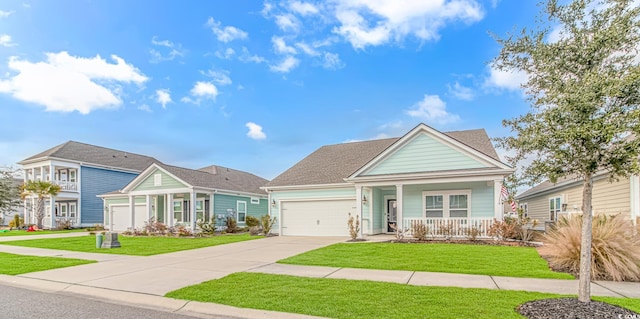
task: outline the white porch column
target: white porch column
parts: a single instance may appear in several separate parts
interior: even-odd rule
[[[174,213],[173,208],[174,210],[173,201],[173,195],[174,194],[170,193],[168,194],[167,195],[167,215],[168,213],[167,220],[167,224],[169,227],[173,227],[174,225]]]
[[[212,193],[208,196],[210,197],[209,202],[209,213],[210,219],[208,222],[216,221],[214,201],[215,197],[215,195],[216,194]]]
[[[131,229],[134,229],[135,227],[135,196],[130,195],[129,198],[129,210],[131,223],[130,225]]]
[[[148,220],[153,217],[152,200],[151,195],[146,195],[146,199],[147,215],[147,220]]]
[[[49,167],[49,174],[51,183],[54,183],[54,185],[56,181],[55,179],[54,168],[53,164],[50,164]]]
[[[191,195],[190,206],[190,218],[191,230],[194,231],[195,231],[196,227],[196,222],[195,218],[196,216],[195,212],[196,206],[196,192],[194,191],[192,191],[190,195]]]
[[[494,195],[494,217],[498,220],[502,220],[503,218],[503,212],[501,200],[502,182],[502,180],[495,180],[493,181],[494,191],[493,189]]]
[[[362,215],[363,211],[362,207],[363,203],[362,198],[362,186],[356,186],[356,214],[355,218],[357,218],[360,226],[360,228],[358,232],[358,238],[362,238],[363,234],[363,220]]]
[[[51,223],[51,229],[55,229],[56,228],[56,224],[55,213],[56,212],[55,207],[55,198],[56,197],[52,196],[50,198],[50,205]]]
[[[398,184],[397,186],[396,184],[396,202],[397,206],[396,211],[397,217],[397,226],[399,230],[404,230],[403,208],[403,186],[402,184]]]
[[[366,193],[370,194],[369,195],[368,202],[369,230],[368,230],[370,235],[374,234],[374,230],[373,227],[374,223],[373,218],[373,206],[374,200],[373,191],[369,188],[365,188]]]
[[[636,175],[632,175],[630,178],[630,194],[631,206],[630,217],[635,226],[637,224],[637,220],[640,215],[640,176]]]

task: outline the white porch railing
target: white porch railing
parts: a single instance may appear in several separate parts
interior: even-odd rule
[[[427,237],[486,237],[490,237],[488,231],[495,220],[492,218],[404,218],[403,229],[407,230],[407,234],[412,235],[416,226],[422,225],[426,226],[426,233]]]
[[[75,192],[78,191],[78,183],[76,182],[65,181],[55,180],[53,183],[60,186],[62,192],[63,191],[71,191]]]

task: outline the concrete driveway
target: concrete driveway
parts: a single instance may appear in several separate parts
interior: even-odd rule
[[[203,248],[147,257],[131,256],[120,256],[102,259],[98,263],[24,274],[19,277],[38,279],[69,284],[162,296],[172,290],[214,279],[220,278],[233,273],[245,271],[273,263],[278,260],[332,244],[347,241],[347,237],[279,237],[273,237]],[[55,251],[57,256],[92,259],[80,253]],[[21,254],[29,254],[29,248],[22,247]]]

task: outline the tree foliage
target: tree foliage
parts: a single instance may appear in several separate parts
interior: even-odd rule
[[[0,217],[14,213],[16,208],[21,205],[20,196],[20,191],[19,186],[14,181],[14,176],[15,170],[8,168],[0,168]]]
[[[35,180],[28,180],[21,188],[21,194],[22,198],[31,197],[35,197],[36,201],[33,207],[34,214],[37,220],[37,224],[38,228],[42,228],[42,224],[45,214],[44,207],[45,209],[45,200],[50,197],[55,196],[60,192],[60,186],[47,181]]]
[[[503,38],[496,38],[503,48],[492,64],[500,70],[524,72],[528,75],[528,81],[522,85],[531,104],[531,111],[514,119],[504,120],[503,124],[511,129],[515,135],[498,139],[500,145],[514,154],[507,159],[516,167],[526,159],[534,159],[520,171],[518,180],[532,184],[548,178],[552,183],[562,178],[575,178],[584,181],[582,210],[584,214],[582,248],[591,246],[591,206],[592,178],[595,174],[606,173],[612,179],[640,172],[638,161],[640,149],[640,76],[638,49],[640,42],[640,9],[630,0],[576,0],[561,6],[557,0],[547,0],[542,6],[542,14],[535,30],[523,29],[520,33]],[[581,268],[579,300],[589,301],[588,270]],[[590,249],[582,249],[585,268],[590,258]]]

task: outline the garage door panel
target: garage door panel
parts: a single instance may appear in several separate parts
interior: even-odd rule
[[[111,226],[113,231],[124,231],[130,228],[131,222],[130,214],[128,206],[114,206],[111,208],[112,214],[111,219],[112,217]],[[148,220],[147,214],[146,205],[136,205],[135,210],[135,227],[140,228],[144,227],[144,222]]]
[[[289,202],[283,202],[282,207],[282,229],[283,235],[298,236],[349,236],[348,231],[347,222],[349,213],[355,216],[355,200],[332,200],[328,201],[311,201]]]

